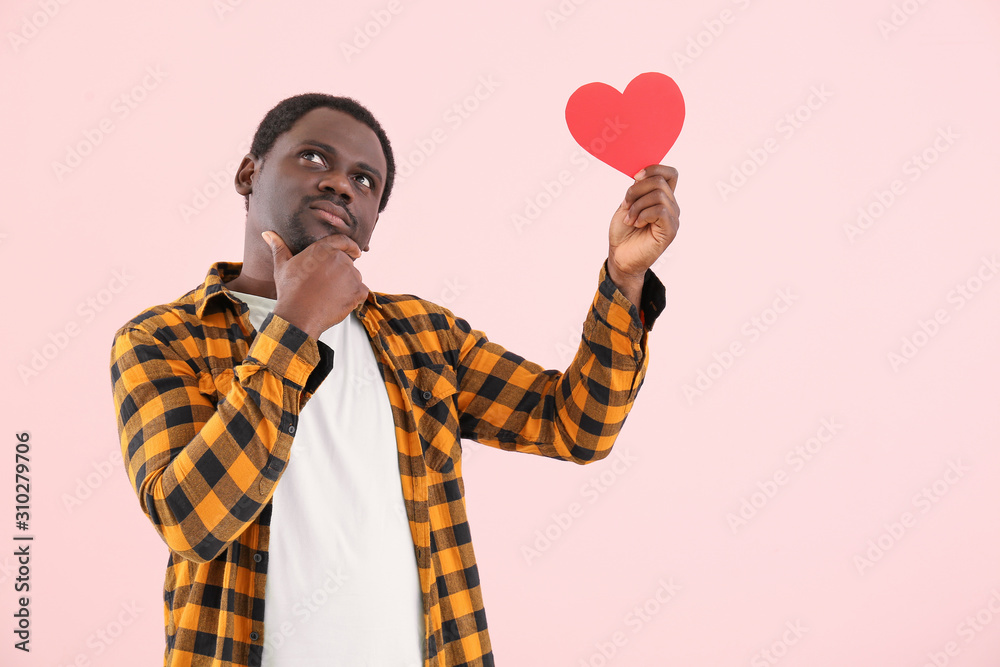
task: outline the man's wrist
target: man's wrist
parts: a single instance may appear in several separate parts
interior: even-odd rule
[[[314,325],[293,313],[290,313],[280,305],[276,305],[273,311],[275,316],[279,317],[305,332],[309,336],[318,340],[322,331],[318,326]]]
[[[641,308],[640,302],[645,279],[645,273],[641,276],[634,276],[621,273],[616,270],[610,260],[608,263],[608,276],[618,289],[629,301],[635,305],[637,309]]]

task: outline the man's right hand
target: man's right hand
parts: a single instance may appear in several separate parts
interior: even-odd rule
[[[272,249],[275,285],[277,298],[274,314],[297,326],[312,337],[318,338],[322,332],[340,322],[365,300],[369,290],[361,281],[361,275],[353,263],[362,253],[355,241],[345,235],[333,234],[319,239],[294,256],[276,232],[268,231],[261,234]]]

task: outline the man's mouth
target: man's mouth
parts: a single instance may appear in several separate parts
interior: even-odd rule
[[[312,209],[316,210],[319,217],[342,233],[349,234],[351,230],[351,223],[349,217],[344,209],[326,201],[320,201],[310,205]]]

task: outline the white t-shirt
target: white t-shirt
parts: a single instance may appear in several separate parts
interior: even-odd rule
[[[274,491],[265,592],[263,667],[308,667],[324,665],[387,667],[422,667],[424,640],[423,609],[414,547],[404,507],[392,413],[388,397],[365,327],[354,313],[321,334],[320,340],[334,350],[334,367],[301,411],[288,463]],[[277,301],[240,292],[231,292],[250,307],[249,319],[257,331]]]

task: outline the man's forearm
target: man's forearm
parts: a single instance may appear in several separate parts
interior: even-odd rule
[[[157,333],[134,327],[123,328],[115,338],[111,354],[113,390],[121,443],[129,476],[143,509],[171,550],[196,563],[212,560],[252,524],[269,499],[287,459],[300,409],[331,367],[322,354],[310,349],[307,332],[290,330],[291,323],[269,314],[243,359],[233,367],[232,373],[211,373],[211,385],[201,382],[210,374],[197,372],[198,358],[185,355],[163,343]]]

